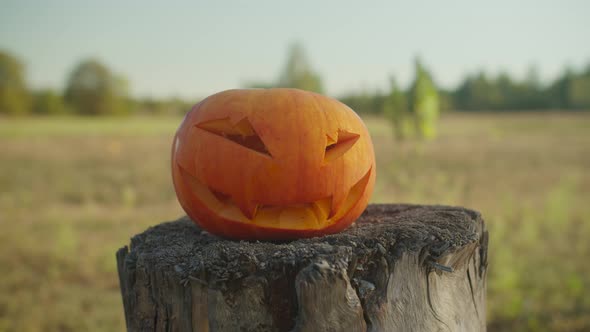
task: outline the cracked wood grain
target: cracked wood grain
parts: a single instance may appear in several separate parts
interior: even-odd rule
[[[118,271],[128,331],[433,331],[485,331],[485,302],[488,238],[484,222],[479,213],[459,207],[407,205],[371,205],[354,225],[341,233],[322,237],[286,242],[230,241],[213,236],[199,228],[187,218],[161,224],[133,237],[130,246],[117,251]]]

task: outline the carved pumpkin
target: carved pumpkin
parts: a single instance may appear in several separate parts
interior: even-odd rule
[[[256,89],[252,90],[228,90],[211,96],[194,106],[184,119],[175,136],[172,151],[172,172],[175,189],[181,206],[196,223],[213,234],[239,239],[285,239],[316,236],[341,231],[352,223],[365,209],[373,189],[376,173],[373,146],[364,123],[350,108],[336,100],[314,93],[293,89]]]

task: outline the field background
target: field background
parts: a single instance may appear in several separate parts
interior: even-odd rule
[[[182,118],[170,117],[84,118],[0,118],[0,331],[124,331],[124,320],[115,262],[115,251],[127,243],[131,236],[158,222],[175,219],[183,214],[175,198],[169,173],[169,151],[173,133]],[[432,143],[395,142],[389,124],[376,116],[365,119],[375,143],[378,166],[377,184],[372,201],[461,205],[482,211],[490,231],[490,263],[488,279],[488,322],[490,331],[577,331],[590,330],[590,173],[590,114],[574,113],[463,114],[455,113],[442,116],[440,136]]]

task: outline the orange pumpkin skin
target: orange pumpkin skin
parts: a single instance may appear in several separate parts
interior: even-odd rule
[[[255,89],[251,90],[228,90],[210,96],[193,107],[181,124],[175,136],[172,149],[172,173],[174,185],[179,202],[191,219],[204,229],[214,234],[235,239],[290,239],[317,236],[339,232],[356,220],[366,207],[373,189],[376,175],[373,145],[364,123],[351,109],[336,100],[314,93],[293,89]]]

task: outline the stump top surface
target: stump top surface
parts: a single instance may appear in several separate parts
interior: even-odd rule
[[[369,206],[356,223],[341,233],[320,237],[281,242],[237,241],[220,238],[203,231],[187,217],[155,226],[132,238],[128,259],[134,260],[137,264],[166,269],[172,266],[181,277],[199,276],[209,282],[230,281],[265,270],[299,266],[319,257],[334,262],[349,259],[353,254],[357,257],[378,254],[389,260],[394,260],[404,252],[412,252],[427,249],[423,256],[436,258],[478,241],[483,235],[484,228],[482,218],[478,212],[458,207],[440,206],[402,205],[383,204]]]

